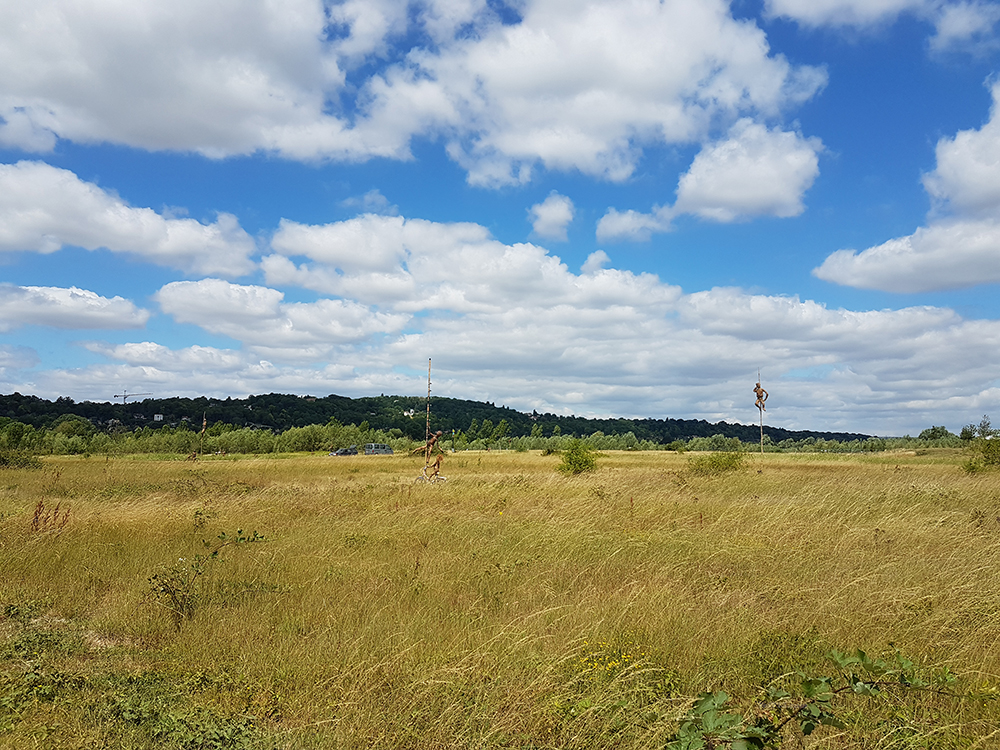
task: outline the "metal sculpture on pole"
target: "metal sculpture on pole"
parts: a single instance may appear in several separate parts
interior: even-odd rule
[[[759,409],[760,421],[760,442],[761,454],[764,454],[763,437],[763,413],[766,409],[765,403],[768,397],[768,392],[761,386],[760,379],[760,372],[758,369],[758,379],[755,385],[754,391],[756,398],[755,406]]]
[[[426,411],[425,438],[425,445],[422,450],[425,458],[425,466],[416,481],[429,481],[433,483],[446,480],[440,474],[440,470],[444,457],[443,450],[437,441],[444,434],[440,430],[432,434],[430,428],[430,405],[431,383],[431,359],[428,358],[428,381]],[[435,462],[431,463],[431,457],[436,448],[438,452]],[[412,452],[416,453],[422,449],[417,449]]]

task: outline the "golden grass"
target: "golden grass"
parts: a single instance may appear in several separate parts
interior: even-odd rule
[[[206,459],[196,463],[138,458],[47,458],[43,470],[5,470],[0,475],[0,635],[7,684],[17,684],[31,667],[67,682],[23,699],[0,719],[0,747],[35,747],[42,734],[51,747],[659,747],[690,700],[700,690],[721,688],[748,702],[761,684],[797,668],[823,672],[825,648],[901,651],[930,669],[945,666],[962,676],[962,689],[995,690],[1000,681],[1000,474],[965,475],[955,454],[861,456],[755,455],[744,472],[702,477],[687,470],[687,458],[669,453],[614,453],[601,457],[596,473],[567,478],[554,471],[559,458],[517,453],[467,453],[446,458],[444,485],[414,485],[420,460],[387,456]],[[902,695],[889,701],[845,704],[850,728],[809,739],[815,747],[988,747],[1000,717],[996,702]],[[206,551],[202,542],[239,529],[264,533],[267,542],[226,547],[198,584],[202,596],[194,618],[175,630],[169,614],[150,593],[149,578],[158,568]],[[70,520],[61,532],[29,529],[37,501],[70,507]],[[198,727],[252,720],[254,730],[213,746]],[[163,730],[168,712],[185,717],[194,740]],[[125,704],[146,706],[139,719],[121,718]]]

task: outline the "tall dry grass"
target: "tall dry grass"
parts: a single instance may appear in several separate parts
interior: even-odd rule
[[[556,472],[558,457],[518,453],[449,456],[443,485],[414,485],[421,463],[405,457],[293,457],[230,460],[47,459],[42,470],[5,470],[0,476],[0,624],[5,684],[22,692],[32,669],[53,683],[0,709],[0,747],[35,747],[43,734],[57,747],[481,747],[642,748],[663,746],[692,697],[703,689],[724,689],[749,706],[761,685],[797,669],[822,673],[826,648],[901,651],[931,670],[946,667],[962,677],[957,689],[992,695],[1000,679],[1000,474],[966,475],[953,454],[862,457],[802,455],[753,457],[745,471],[705,476],[689,470],[686,457],[663,453],[616,453],[602,457],[595,473],[568,478]],[[991,747],[1000,715],[995,701],[894,694],[888,699],[843,704],[848,728],[808,739],[813,747]],[[147,580],[156,570],[207,551],[202,542],[239,529],[264,533],[267,542],[226,547],[196,584],[200,597],[194,617],[177,629]],[[62,530],[33,531],[29,524],[38,502],[71,510]],[[229,739],[211,733],[234,726]]]

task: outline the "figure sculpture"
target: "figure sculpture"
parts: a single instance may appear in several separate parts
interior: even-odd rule
[[[755,404],[760,411],[766,411],[765,403],[768,397],[768,394],[766,390],[762,388],[760,382],[757,382],[755,386],[754,391],[757,397]]]

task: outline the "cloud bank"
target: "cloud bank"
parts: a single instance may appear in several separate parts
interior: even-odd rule
[[[690,293],[653,275],[603,267],[611,261],[603,252],[575,274],[556,256],[535,244],[502,244],[480,225],[439,223],[393,216],[366,215],[321,226],[283,221],[263,265],[268,285],[242,285],[214,278],[168,283],[154,296],[164,315],[232,340],[231,346],[193,346],[175,349],[150,341],[86,345],[107,364],[34,374],[35,391],[71,387],[81,394],[103,393],[108,382],[143,383],[147,389],[180,394],[242,395],[255,392],[342,393],[418,393],[427,357],[434,358],[437,394],[488,400],[521,409],[586,414],[754,419],[752,385],[760,365],[786,426],[817,428],[816,413],[824,414],[823,428],[886,431],[905,420],[940,421],[941,411],[983,412],[1000,402],[995,379],[1000,363],[1000,321],[966,320],[950,309],[924,306],[864,312],[830,308],[810,300],[720,288]],[[287,302],[284,289],[316,289],[323,296],[315,302]],[[0,387],[14,391],[25,383],[9,368]]]
[[[37,152],[51,151],[59,138],[80,143],[112,143],[150,150],[194,151],[210,157],[266,152],[297,160],[407,159],[413,137],[441,138],[474,185],[524,183],[538,166],[620,180],[632,174],[645,145],[701,142],[709,138],[715,123],[776,116],[810,98],[826,80],[822,69],[790,65],[782,56],[771,54],[764,33],[751,22],[734,20],[724,0],[628,0],[528,0],[516,4],[518,19],[505,16],[484,0],[418,0],[410,5],[388,0],[351,0],[326,7],[319,0],[172,2],[169,14],[153,0],[134,0],[126,12],[96,0],[40,0],[0,5],[0,144]]]

